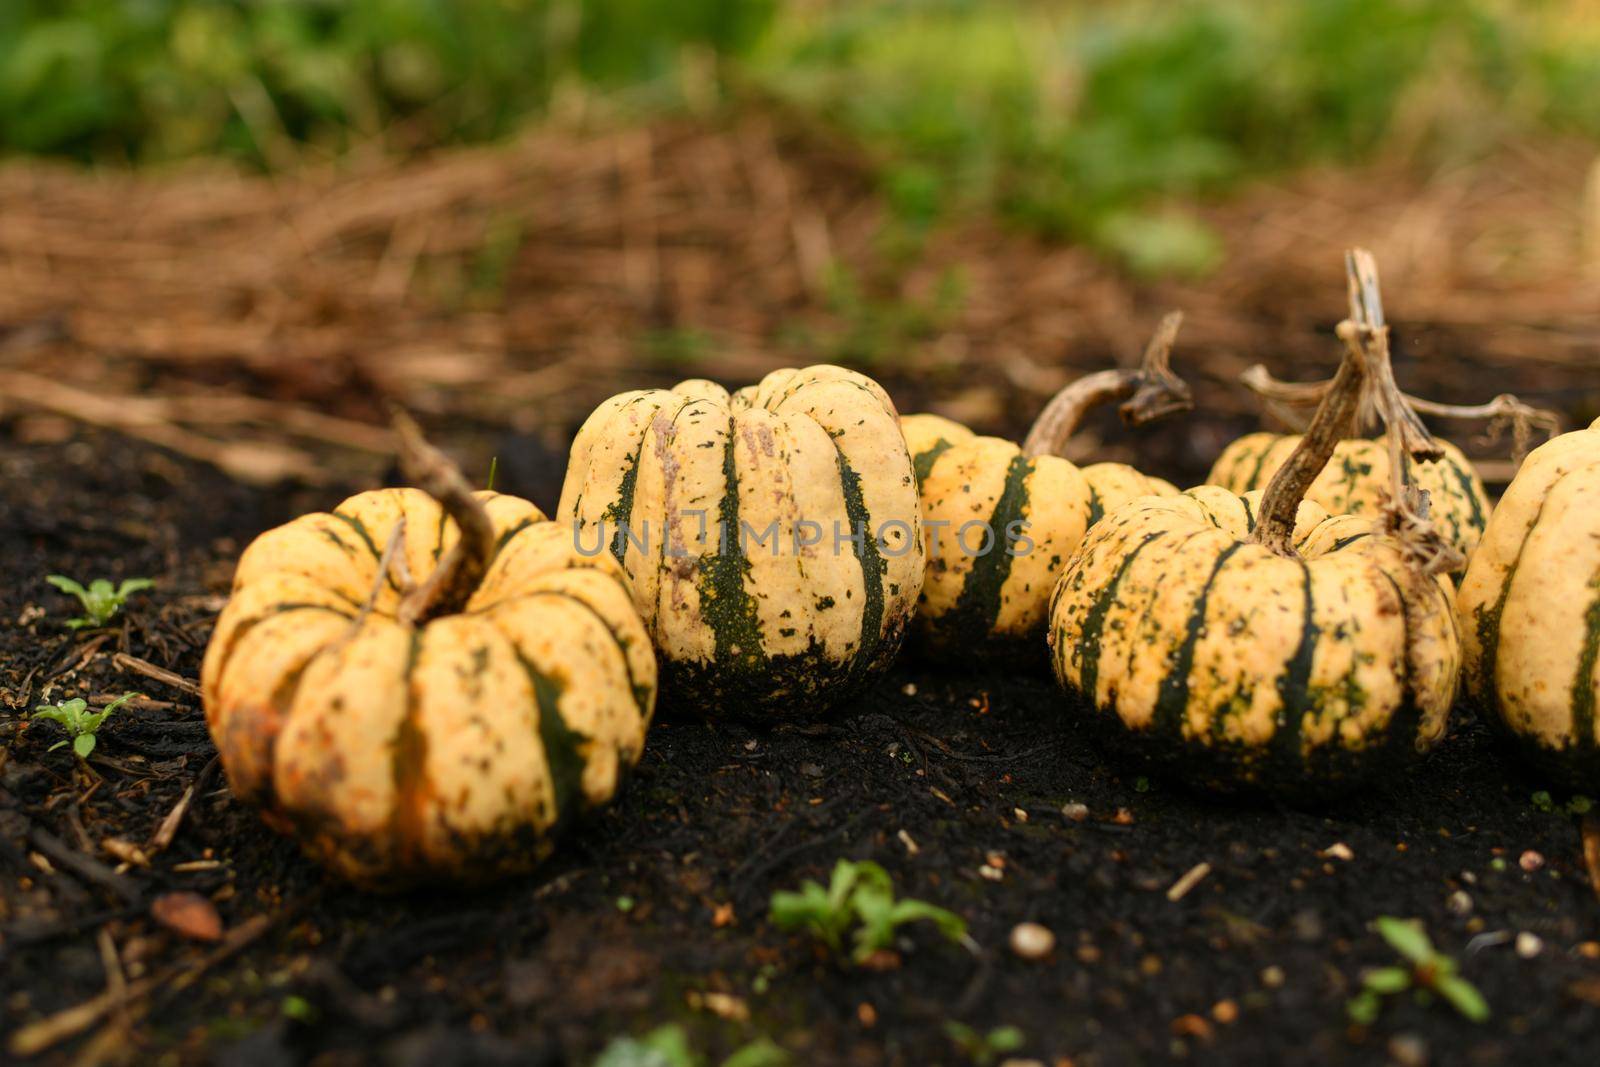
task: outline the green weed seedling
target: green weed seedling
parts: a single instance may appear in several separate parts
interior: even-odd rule
[[[845,934],[855,925],[852,961],[861,964],[876,951],[891,947],[895,928],[905,923],[926,919],[932,921],[946,938],[967,944],[966,922],[951,912],[916,899],[895,900],[891,878],[881,866],[869,861],[853,862],[840,859],[834,868],[828,888],[808,879],[798,892],[780,891],[772,895],[769,914],[776,925],[785,930],[808,929],[836,954],[842,954]]]
[[[1364,1025],[1374,1022],[1381,1010],[1383,997],[1398,995],[1412,989],[1420,996],[1437,995],[1447,1001],[1464,1017],[1473,1022],[1484,1022],[1490,1015],[1489,1006],[1475,986],[1460,976],[1454,959],[1437,951],[1419,922],[1384,916],[1375,919],[1375,928],[1388,944],[1405,959],[1406,965],[1373,969],[1363,974],[1361,991],[1347,1003],[1351,1020]]]
[[[1019,1050],[1025,1043],[1025,1035],[1015,1026],[1002,1026],[983,1033],[966,1024],[955,1021],[947,1021],[944,1028],[947,1035],[975,1067],[990,1067],[1007,1054]]]
[[[133,593],[153,587],[154,582],[146,578],[125,579],[118,587],[105,579],[94,579],[87,589],[76,581],[61,575],[48,575],[46,581],[59,590],[77,598],[83,607],[84,615],[67,621],[66,625],[73,629],[103,626],[116,616]]]
[[[613,1039],[594,1062],[593,1067],[705,1067],[706,1059],[693,1051],[681,1025],[668,1023],[639,1038],[623,1037]],[[761,1037],[741,1047],[720,1063],[722,1067],[786,1067],[791,1061],[787,1054],[769,1039]]]
[[[139,694],[126,693],[97,712],[90,712],[86,701],[82,697],[59,702],[54,706],[43,704],[36,707],[31,720],[43,719],[56,722],[66,730],[68,737],[51,746],[47,751],[54,751],[71,742],[74,752],[84,760],[94,751],[97,743],[97,731],[107,718],[123,704]]]

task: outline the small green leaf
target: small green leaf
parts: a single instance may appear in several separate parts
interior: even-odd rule
[[[792,1062],[787,1052],[768,1038],[763,1036],[745,1045],[733,1053],[723,1062],[722,1067],[784,1067]]]
[[[593,1067],[698,1067],[699,1062],[690,1049],[683,1028],[676,1024],[667,1024],[638,1039],[628,1037],[613,1039],[594,1062]]]
[[[97,741],[95,734],[91,732],[80,734],[74,738],[73,743],[74,752],[81,758],[86,759],[94,751]]]
[[[1390,946],[1414,964],[1429,963],[1435,955],[1435,951],[1427,935],[1418,923],[1389,916],[1381,916],[1376,919],[1374,924],[1377,931]]]
[[[317,1015],[316,1009],[311,1003],[301,996],[291,994],[283,998],[280,1007],[282,1013],[285,1017],[302,1022],[313,1022]]]
[[[1362,1025],[1368,1025],[1375,1021],[1381,1009],[1381,1000],[1377,994],[1369,991],[1364,991],[1347,1002],[1347,1012],[1351,1020]]]
[[[60,748],[65,746],[69,743],[68,739],[62,739],[49,747],[46,752],[53,752]]]
[[[86,600],[88,593],[81,584],[64,576],[55,574],[46,576],[46,582],[61,591],[78,598],[81,602]]]
[[[1490,1008],[1476,987],[1466,980],[1452,974],[1436,979],[1434,986],[1435,990],[1455,1007],[1462,1016],[1474,1022],[1483,1022],[1490,1017]]]
[[[1003,1026],[990,1031],[986,1039],[986,1044],[991,1051],[998,1053],[1004,1053],[1018,1050],[1025,1044],[1026,1038],[1022,1031],[1014,1026]]]
[[[1401,992],[1412,984],[1412,974],[1408,969],[1397,967],[1388,967],[1371,970],[1365,973],[1362,980],[1366,989],[1378,994],[1392,994]]]
[[[1533,806],[1537,809],[1544,812],[1549,812],[1553,811],[1554,807],[1551,795],[1548,791],[1539,790],[1533,793],[1530,798]]]
[[[1586,795],[1579,794],[1571,797],[1567,805],[1568,813],[1575,815],[1583,815],[1589,813],[1593,807],[1593,801]]]

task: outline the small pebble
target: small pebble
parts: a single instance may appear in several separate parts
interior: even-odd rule
[[[1112,821],[1115,825],[1132,825],[1134,821],[1133,813],[1128,808],[1119,808],[1113,816]]]
[[[1011,949],[1018,957],[1028,960],[1037,960],[1045,958],[1053,951],[1056,941],[1055,936],[1050,929],[1040,924],[1031,922],[1022,922],[1013,927],[1009,942]]]
[[[908,697],[915,697],[918,691],[915,683],[907,683],[902,688],[902,693]]]
[[[1328,858],[1336,858],[1347,862],[1354,859],[1354,853],[1344,842],[1336,842],[1321,852],[1321,856]]]
[[[1002,880],[1004,876],[1003,871],[999,868],[986,864],[978,867],[978,873],[984,879],[997,882]]]
[[[1203,1040],[1209,1040],[1214,1032],[1210,1023],[1200,1015],[1191,1013],[1179,1017],[1172,1022],[1171,1027],[1173,1035],[1181,1037],[1194,1037]]]
[[[1446,901],[1447,910],[1452,914],[1458,916],[1465,916],[1470,914],[1473,908],[1473,901],[1470,895],[1461,889],[1450,894]]]
[[[1026,823],[1029,817],[1027,810],[1020,808],[1013,808],[1013,817],[1019,822]]]
[[[1577,947],[1577,952],[1586,959],[1600,959],[1600,942],[1590,941],[1580,943]]]
[[[1283,987],[1285,980],[1285,974],[1281,967],[1275,965],[1271,965],[1262,970],[1260,974],[1260,980],[1265,987],[1273,989]]]
[[[1519,865],[1525,872],[1536,872],[1544,866],[1545,860],[1542,854],[1530,849],[1523,852],[1519,859]]]
[[[870,1028],[876,1024],[878,1016],[874,1006],[868,1002],[863,1002],[858,1005],[857,1014],[858,1019],[863,1027]]]
[[[1097,963],[1101,958],[1100,950],[1095,946],[1091,944],[1081,944],[1076,950],[1076,956],[1080,962],[1091,965]]]
[[[1418,1035],[1407,1033],[1401,1033],[1392,1038],[1388,1045],[1388,1051],[1393,1061],[1401,1067],[1424,1067],[1428,1062],[1429,1049],[1426,1042]]]
[[[1536,957],[1542,952],[1544,944],[1540,936],[1528,931],[1522,931],[1515,938],[1515,950],[1518,956],[1524,959],[1532,959]]]
[[[1226,999],[1216,1003],[1211,1010],[1212,1019],[1223,1025],[1229,1025],[1237,1020],[1239,1013],[1238,1005],[1232,1000]]]
[[[1087,805],[1079,802],[1070,802],[1062,806],[1061,812],[1064,817],[1072,821],[1079,822],[1083,821],[1088,817],[1089,811]]]

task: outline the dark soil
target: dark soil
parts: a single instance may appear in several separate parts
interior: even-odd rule
[[[107,435],[29,444],[0,427],[0,979],[6,1033],[101,995],[116,967],[128,982],[161,976],[152,998],[54,1045],[41,1059],[65,1063],[86,1049],[102,1062],[588,1064],[609,1038],[679,1021],[712,1061],[764,1033],[806,1064],[945,1064],[966,1062],[945,1032],[946,1021],[1021,1028],[1029,1057],[1077,1065],[1152,1062],[1372,1062],[1425,1050],[1433,1063],[1596,1063],[1600,1052],[1600,908],[1585,872],[1577,818],[1533,804],[1530,782],[1466,712],[1433,759],[1383,787],[1320,812],[1205,799],[1119,771],[1075,729],[1048,679],[1007,674],[945,674],[911,661],[822,725],[763,729],[711,720],[661,722],[625,797],[583,828],[534,876],[485,892],[373,897],[336,885],[228,795],[195,696],[118,666],[119,651],[193,679],[239,549],[265,527],[339,499],[337,490],[260,492],[238,487],[210,469]],[[903,894],[950,907],[968,920],[976,954],[911,926],[885,969],[851,970],[765,921],[770,894],[826,875],[839,857],[878,860]],[[1371,1027],[1352,1025],[1344,1008],[1362,969],[1396,959],[1368,925],[1378,915],[1417,917],[1491,1004],[1492,1020],[1474,1026],[1442,1004],[1395,997]],[[113,696],[134,689],[150,696],[112,717],[85,772],[48,723],[25,725],[22,713],[46,698]],[[48,573],[157,579],[107,631],[74,633],[61,626],[76,606],[42,583]],[[266,930],[202,972],[212,945],[183,940],[150,917],[150,904],[173,889],[206,894],[230,932]],[[106,838],[145,845],[189,786],[198,792],[168,849],[118,873]],[[1047,960],[1027,963],[1006,948],[1012,926],[1027,919],[1050,927],[1059,943]],[[550,467],[536,458],[503,465],[517,489],[549,500],[549,487],[514,480]],[[1211,872],[1176,902],[1167,890],[1202,861]],[[1523,959],[1512,940],[1526,930],[1543,941],[1539,954]],[[1081,822],[1062,814],[1069,801],[1088,806]]]

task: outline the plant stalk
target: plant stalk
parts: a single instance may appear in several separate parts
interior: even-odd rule
[[[1170,369],[1169,356],[1183,318],[1181,311],[1170,311],[1163,317],[1136,369],[1117,369],[1093,373],[1068,384],[1049,401],[1034,423],[1022,445],[1024,456],[1063,455],[1068,441],[1091,409],[1114,400],[1124,400],[1118,411],[1125,424],[1135,427],[1194,407],[1188,385]]]
[[[458,466],[425,439],[418,424],[403,412],[395,411],[393,422],[399,439],[399,463],[406,478],[436,500],[459,529],[460,536],[426,580],[408,592],[401,602],[396,616],[402,624],[415,625],[462,609],[481,582],[494,552],[495,535],[491,519]]]

